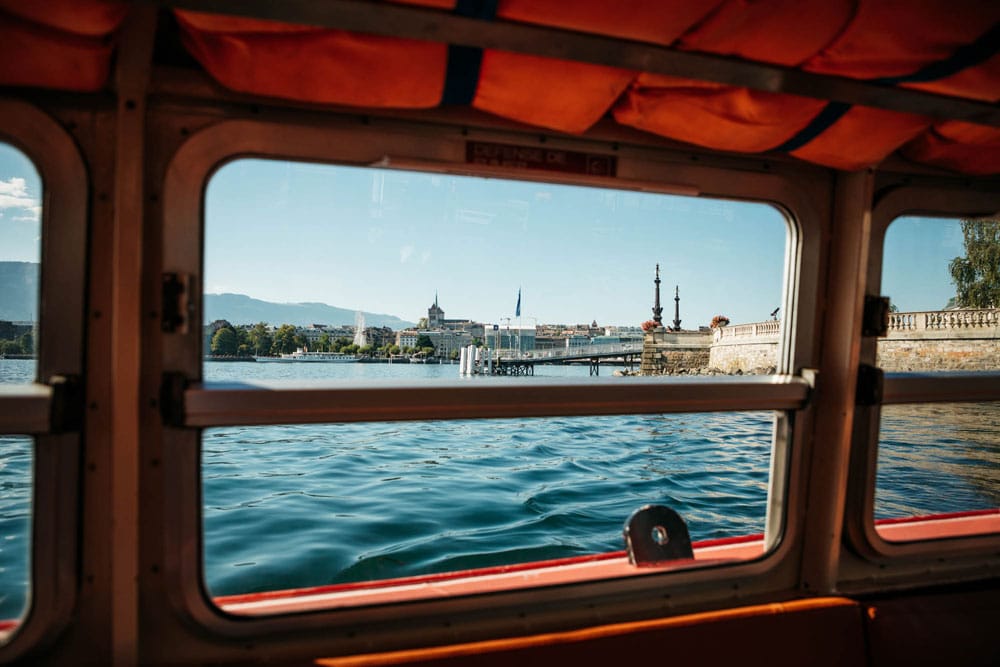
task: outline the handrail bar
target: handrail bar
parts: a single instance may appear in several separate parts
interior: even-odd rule
[[[885,375],[882,404],[903,404],[908,403],[1000,401],[1000,372],[945,372],[928,373],[890,373]]]
[[[0,385],[0,434],[38,435],[48,433],[51,427],[51,420],[53,388],[44,384],[34,383],[18,385]]]
[[[183,390],[182,425],[192,427],[305,423],[537,417],[759,410],[796,410],[805,406],[811,385],[803,378],[787,375],[689,378],[629,378],[608,382],[476,377],[457,380],[403,384],[372,381],[313,382],[261,381],[238,383],[201,383]]]

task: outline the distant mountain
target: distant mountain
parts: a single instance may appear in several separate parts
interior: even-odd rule
[[[224,294],[206,294],[204,320],[206,324],[218,319],[225,319],[234,324],[249,324],[263,321],[273,325],[288,324],[303,326],[311,324],[344,325],[353,325],[355,321],[355,311],[319,303],[277,303],[258,300],[245,295],[228,293]],[[13,321],[36,321],[38,315],[39,263],[0,261],[0,320]],[[414,324],[391,315],[363,312],[366,326],[380,327],[385,326],[398,330],[414,326]]]
[[[0,261],[0,320],[13,321],[36,321],[38,314],[39,276],[39,263],[23,262]]]
[[[204,299],[204,320],[206,324],[223,318],[233,324],[248,324],[263,322],[273,325],[289,324],[303,326],[311,324],[342,325],[353,325],[355,321],[355,311],[315,302],[297,303],[279,303],[263,301],[239,294],[226,293],[222,294],[205,294]],[[388,327],[397,330],[411,327],[415,324],[390,315],[363,312],[366,327]]]

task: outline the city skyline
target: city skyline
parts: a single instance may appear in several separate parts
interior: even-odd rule
[[[523,323],[578,324],[596,321],[602,326],[637,326],[652,317],[654,267],[660,263],[665,323],[673,320],[673,288],[679,284],[682,327],[695,330],[721,313],[734,323],[766,320],[782,300],[786,223],[778,208],[763,204],[507,180],[244,159],[223,166],[209,181],[206,195],[205,292],[230,292],[279,303],[320,302],[347,309],[389,314],[413,322],[424,316],[436,293],[447,315],[493,324],[513,317],[520,290]],[[954,294],[947,262],[963,253],[958,223],[915,217],[893,225],[887,233],[883,290],[901,310],[937,310]],[[0,145],[0,261],[39,261],[41,182],[29,159],[9,145]]]

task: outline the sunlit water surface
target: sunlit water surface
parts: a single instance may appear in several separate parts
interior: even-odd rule
[[[203,433],[202,463],[205,579],[210,593],[219,595],[403,576],[619,550],[623,547],[621,529],[628,515],[643,504],[660,503],[675,508],[687,521],[694,540],[763,532],[773,415],[757,412],[563,418],[210,428]],[[1000,405],[974,406],[898,406],[885,409],[877,489],[876,517],[895,517],[1000,506]],[[28,589],[32,440],[0,436],[0,619],[16,617],[24,607]],[[392,377],[402,380],[457,376],[458,366],[410,364],[283,364],[206,362],[206,380],[358,378]],[[0,361],[0,382],[33,380],[34,362],[5,360]],[[535,377],[588,377],[587,366],[541,366]],[[605,369],[593,382],[628,382]]]

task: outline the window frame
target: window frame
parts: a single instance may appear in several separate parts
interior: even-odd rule
[[[482,632],[483,597],[489,595],[488,637],[522,626],[526,607],[543,623],[585,623],[567,609],[579,609],[597,598],[616,605],[618,615],[662,611],[664,595],[688,604],[707,595],[720,603],[796,589],[805,502],[799,502],[808,468],[802,442],[811,430],[812,410],[807,400],[811,382],[802,371],[815,366],[819,348],[814,341],[820,315],[813,299],[798,297],[816,293],[824,279],[821,265],[823,214],[832,202],[827,171],[762,161],[750,167],[746,161],[715,157],[696,160],[681,151],[620,144],[614,141],[547,137],[507,130],[475,129],[376,118],[324,117],[320,123],[301,119],[275,123],[259,119],[228,119],[185,137],[164,167],[162,217],[162,271],[183,276],[195,316],[181,331],[161,335],[160,371],[174,382],[164,383],[164,400],[175,408],[161,431],[162,483],[156,501],[164,516],[163,587],[176,610],[211,632],[234,638],[324,628],[352,628],[351,637],[379,637],[394,644],[428,642],[435,636],[453,637],[457,625],[466,633]],[[247,396],[238,390],[224,391],[202,384],[200,309],[204,194],[212,174],[223,164],[238,158],[267,158],[406,169],[673,193],[684,193],[771,203],[784,211],[790,224],[785,256],[782,308],[786,315],[776,391],[758,391],[764,385],[757,380],[729,381],[735,390],[728,396],[767,410],[767,402],[791,390],[795,409],[790,438],[777,433],[772,449],[769,497],[768,535],[777,546],[760,559],[734,564],[575,584],[554,589],[526,589],[407,603],[405,620],[393,604],[250,618],[230,616],[212,603],[204,587],[201,543],[200,430],[194,429],[227,422],[222,415]],[[466,140],[535,145],[618,155],[618,177],[609,179],[465,165]],[[450,412],[450,418],[490,416],[470,406],[478,400],[499,402],[504,389],[484,389],[476,400],[463,391],[464,411]],[[624,401],[620,390],[592,390],[595,400]],[[293,423],[331,419],[330,412],[316,412],[313,419],[296,416]],[[431,402],[415,409],[424,418],[435,417]],[[656,398],[659,410],[678,395]],[[712,398],[690,411],[711,411]],[[315,407],[324,403],[322,395],[312,392]],[[291,406],[292,392],[280,401]],[[280,421],[272,412],[265,423]],[[724,409],[726,397],[715,401]]]
[[[42,183],[42,220],[36,381],[27,385],[10,385],[0,396],[0,431],[6,434],[30,435],[34,438],[30,583],[27,614],[0,648],[0,661],[15,660],[54,636],[71,621],[78,586],[79,479],[82,425],[59,418],[67,410],[80,413],[84,365],[84,317],[88,205],[88,183],[86,169],[73,139],[58,122],[32,104],[0,98],[0,139],[21,151],[35,165]],[[69,379],[73,389],[68,394],[59,378]]]
[[[845,530],[846,543],[860,558],[848,560],[840,575],[844,585],[853,588],[874,588],[932,567],[936,570],[960,571],[977,566],[977,559],[995,552],[1000,546],[1000,533],[943,537],[929,540],[891,541],[884,539],[876,530],[874,512],[881,405],[939,402],[969,402],[1000,401],[1000,370],[971,373],[885,373],[881,399],[876,405],[856,407],[852,444]],[[880,296],[885,238],[889,226],[899,218],[910,215],[947,218],[976,217],[1000,211],[1000,193],[994,193],[948,179],[925,178],[900,184],[886,176],[887,184],[872,210],[872,232],[866,274],[866,295]],[[877,337],[863,337],[861,344],[860,364],[876,366]]]

